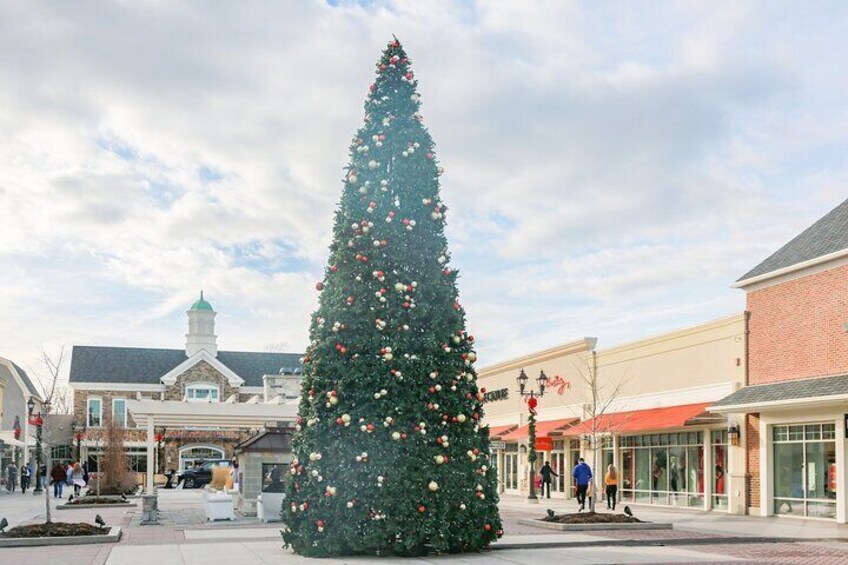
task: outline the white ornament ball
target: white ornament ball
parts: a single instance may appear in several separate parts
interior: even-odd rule
[[[438,491],[439,487],[439,486],[435,481],[431,481],[428,485],[428,489],[432,492],[434,492]]]

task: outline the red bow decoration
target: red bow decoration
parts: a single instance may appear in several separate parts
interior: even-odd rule
[[[532,397],[528,399],[527,403],[529,408],[531,412],[535,414],[535,409],[538,404],[538,400],[534,397]]]

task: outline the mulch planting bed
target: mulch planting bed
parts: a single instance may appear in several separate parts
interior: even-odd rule
[[[107,504],[125,504],[129,502],[119,497],[93,496],[84,496],[79,498],[76,498],[65,504],[70,505],[84,505]]]
[[[92,525],[84,523],[67,523],[56,522],[48,524],[38,524],[18,526],[11,529],[7,532],[0,535],[0,537],[11,538],[65,537],[100,535],[108,533],[108,530],[104,530]]]
[[[624,514],[599,513],[593,512],[584,512],[580,513],[560,514],[552,518],[545,516],[541,521],[565,524],[596,524],[619,523],[641,523],[642,521],[634,517],[630,517]]]

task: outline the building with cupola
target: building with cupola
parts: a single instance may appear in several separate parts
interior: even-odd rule
[[[299,353],[254,352],[219,350],[215,326],[216,312],[201,290],[200,296],[186,312],[188,326],[184,346],[179,349],[77,345],[73,347],[70,370],[70,385],[73,391],[75,443],[80,459],[88,462],[90,470],[96,470],[104,445],[105,430],[113,424],[124,428],[125,447],[131,468],[141,473],[146,472],[148,463],[144,430],[137,425],[127,407],[128,400],[152,400],[197,403],[257,404],[290,401],[300,395],[301,363]],[[231,426],[200,426],[158,427],[155,431],[160,454],[157,472],[172,469],[181,471],[199,461],[232,458],[235,445],[249,437],[251,431],[235,423]]]

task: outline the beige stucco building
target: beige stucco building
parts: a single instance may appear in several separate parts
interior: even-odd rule
[[[485,421],[489,424],[498,467],[502,493],[525,494],[529,491],[527,404],[518,392],[517,377],[522,368],[530,378],[527,388],[537,390],[538,375],[544,370],[546,387],[537,409],[537,469],[547,460],[559,476],[552,484],[552,497],[571,498],[571,470],[581,455],[595,469],[596,491],[600,496],[601,470],[612,462],[620,470],[620,499],[629,502],[744,512],[745,482],[744,451],[732,449],[726,418],[705,411],[710,404],[740,388],[745,382],[746,318],[741,314],[607,349],[598,349],[596,338],[585,338],[488,367],[479,372],[479,381],[487,396]]]

